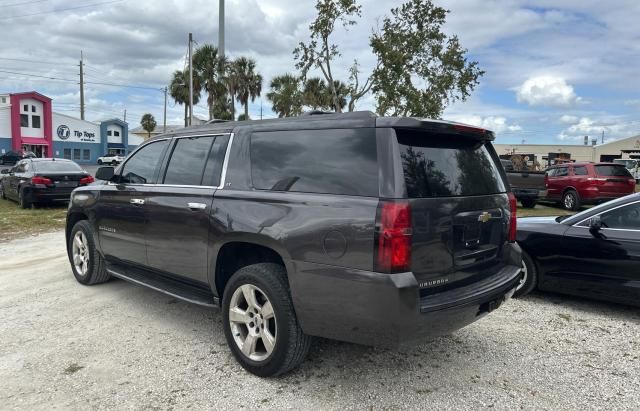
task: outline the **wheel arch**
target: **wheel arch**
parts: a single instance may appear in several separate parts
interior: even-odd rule
[[[210,260],[209,279],[209,283],[214,294],[222,300],[224,289],[229,279],[237,270],[248,265],[265,262],[272,262],[283,266],[287,275],[287,278],[292,269],[290,255],[281,243],[272,238],[256,234],[243,233],[229,236],[215,246]]]
[[[89,220],[88,215],[83,212],[79,211],[75,211],[68,214],[66,219],[65,234],[65,239],[68,250],[69,243],[69,239],[71,232],[76,223],[83,220]]]
[[[528,245],[525,241],[518,240],[517,242],[521,249],[522,249],[523,255],[525,254],[530,258],[533,263],[535,267],[536,273],[536,281],[535,288],[537,288],[540,282],[541,278],[544,274],[540,264],[535,256],[531,251],[532,247]]]

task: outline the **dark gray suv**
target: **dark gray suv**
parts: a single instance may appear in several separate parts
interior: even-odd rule
[[[480,128],[434,120],[378,117],[369,112],[318,114],[275,120],[219,123],[177,131],[146,141],[117,168],[101,167],[96,176],[105,183],[76,189],[72,194],[67,220],[67,247],[74,275],[81,284],[97,284],[115,276],[197,304],[222,307],[224,333],[234,355],[244,368],[260,376],[274,376],[288,371],[304,361],[312,335],[371,345],[398,346],[453,331],[481,318],[511,296],[520,278],[521,252],[515,241],[516,205],[491,142],[494,133]]]

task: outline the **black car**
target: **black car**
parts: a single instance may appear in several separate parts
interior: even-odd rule
[[[14,151],[9,151],[3,154],[0,154],[0,165],[13,165],[17,163],[19,161],[23,159],[23,155],[19,153]]]
[[[539,217],[518,219],[517,240],[523,250],[523,278],[515,295],[524,295],[536,288],[543,290],[588,297],[633,305],[640,305],[640,193],[636,193],[597,206],[570,217]]]
[[[68,213],[66,231],[68,253],[74,275],[81,284],[97,284],[114,276],[205,306],[221,306],[224,331],[232,353],[244,368],[262,377],[280,374],[300,364],[308,351],[311,335],[359,343],[390,346],[406,345],[461,328],[489,313],[511,296],[520,277],[521,253],[515,241],[516,207],[492,144],[494,133],[478,128],[434,120],[377,117],[369,112],[339,114],[318,114],[262,121],[217,123],[173,132],[145,142],[116,169],[102,166],[95,176],[107,182],[74,190]]]
[[[87,185],[94,182],[94,178],[73,161],[62,159],[29,158],[21,160],[12,168],[2,170],[2,179],[0,179],[0,198],[7,198],[18,202],[22,208],[30,208],[34,204],[48,203],[52,202],[69,201],[71,192],[77,187]]]

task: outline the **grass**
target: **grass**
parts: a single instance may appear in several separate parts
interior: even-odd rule
[[[538,204],[533,208],[525,208],[519,207],[517,211],[517,217],[532,217],[551,216],[572,215],[577,212],[569,211],[559,207],[555,207],[548,204]]]
[[[21,209],[17,203],[7,200],[0,199],[0,241],[7,241],[18,237],[22,237],[34,234],[57,230],[64,228],[67,208],[63,206],[53,207],[42,207],[30,209]]]

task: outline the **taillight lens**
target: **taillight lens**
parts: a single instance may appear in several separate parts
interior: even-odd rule
[[[510,211],[510,215],[508,231],[508,242],[516,242],[517,224],[517,200],[515,196],[512,192],[509,192],[508,195]]]
[[[375,255],[375,269],[379,272],[392,273],[408,271],[410,269],[411,253],[411,238],[412,234],[411,223],[411,212],[409,203],[404,201],[381,201],[378,207],[376,234]]]
[[[606,183],[608,179],[604,178],[591,177],[587,179],[589,185],[602,185]]]
[[[86,185],[94,182],[95,180],[93,176],[89,175],[89,176],[82,178],[79,180],[79,184],[82,185]]]
[[[45,177],[35,176],[31,178],[31,183],[35,185],[49,185],[53,184],[52,180]]]

